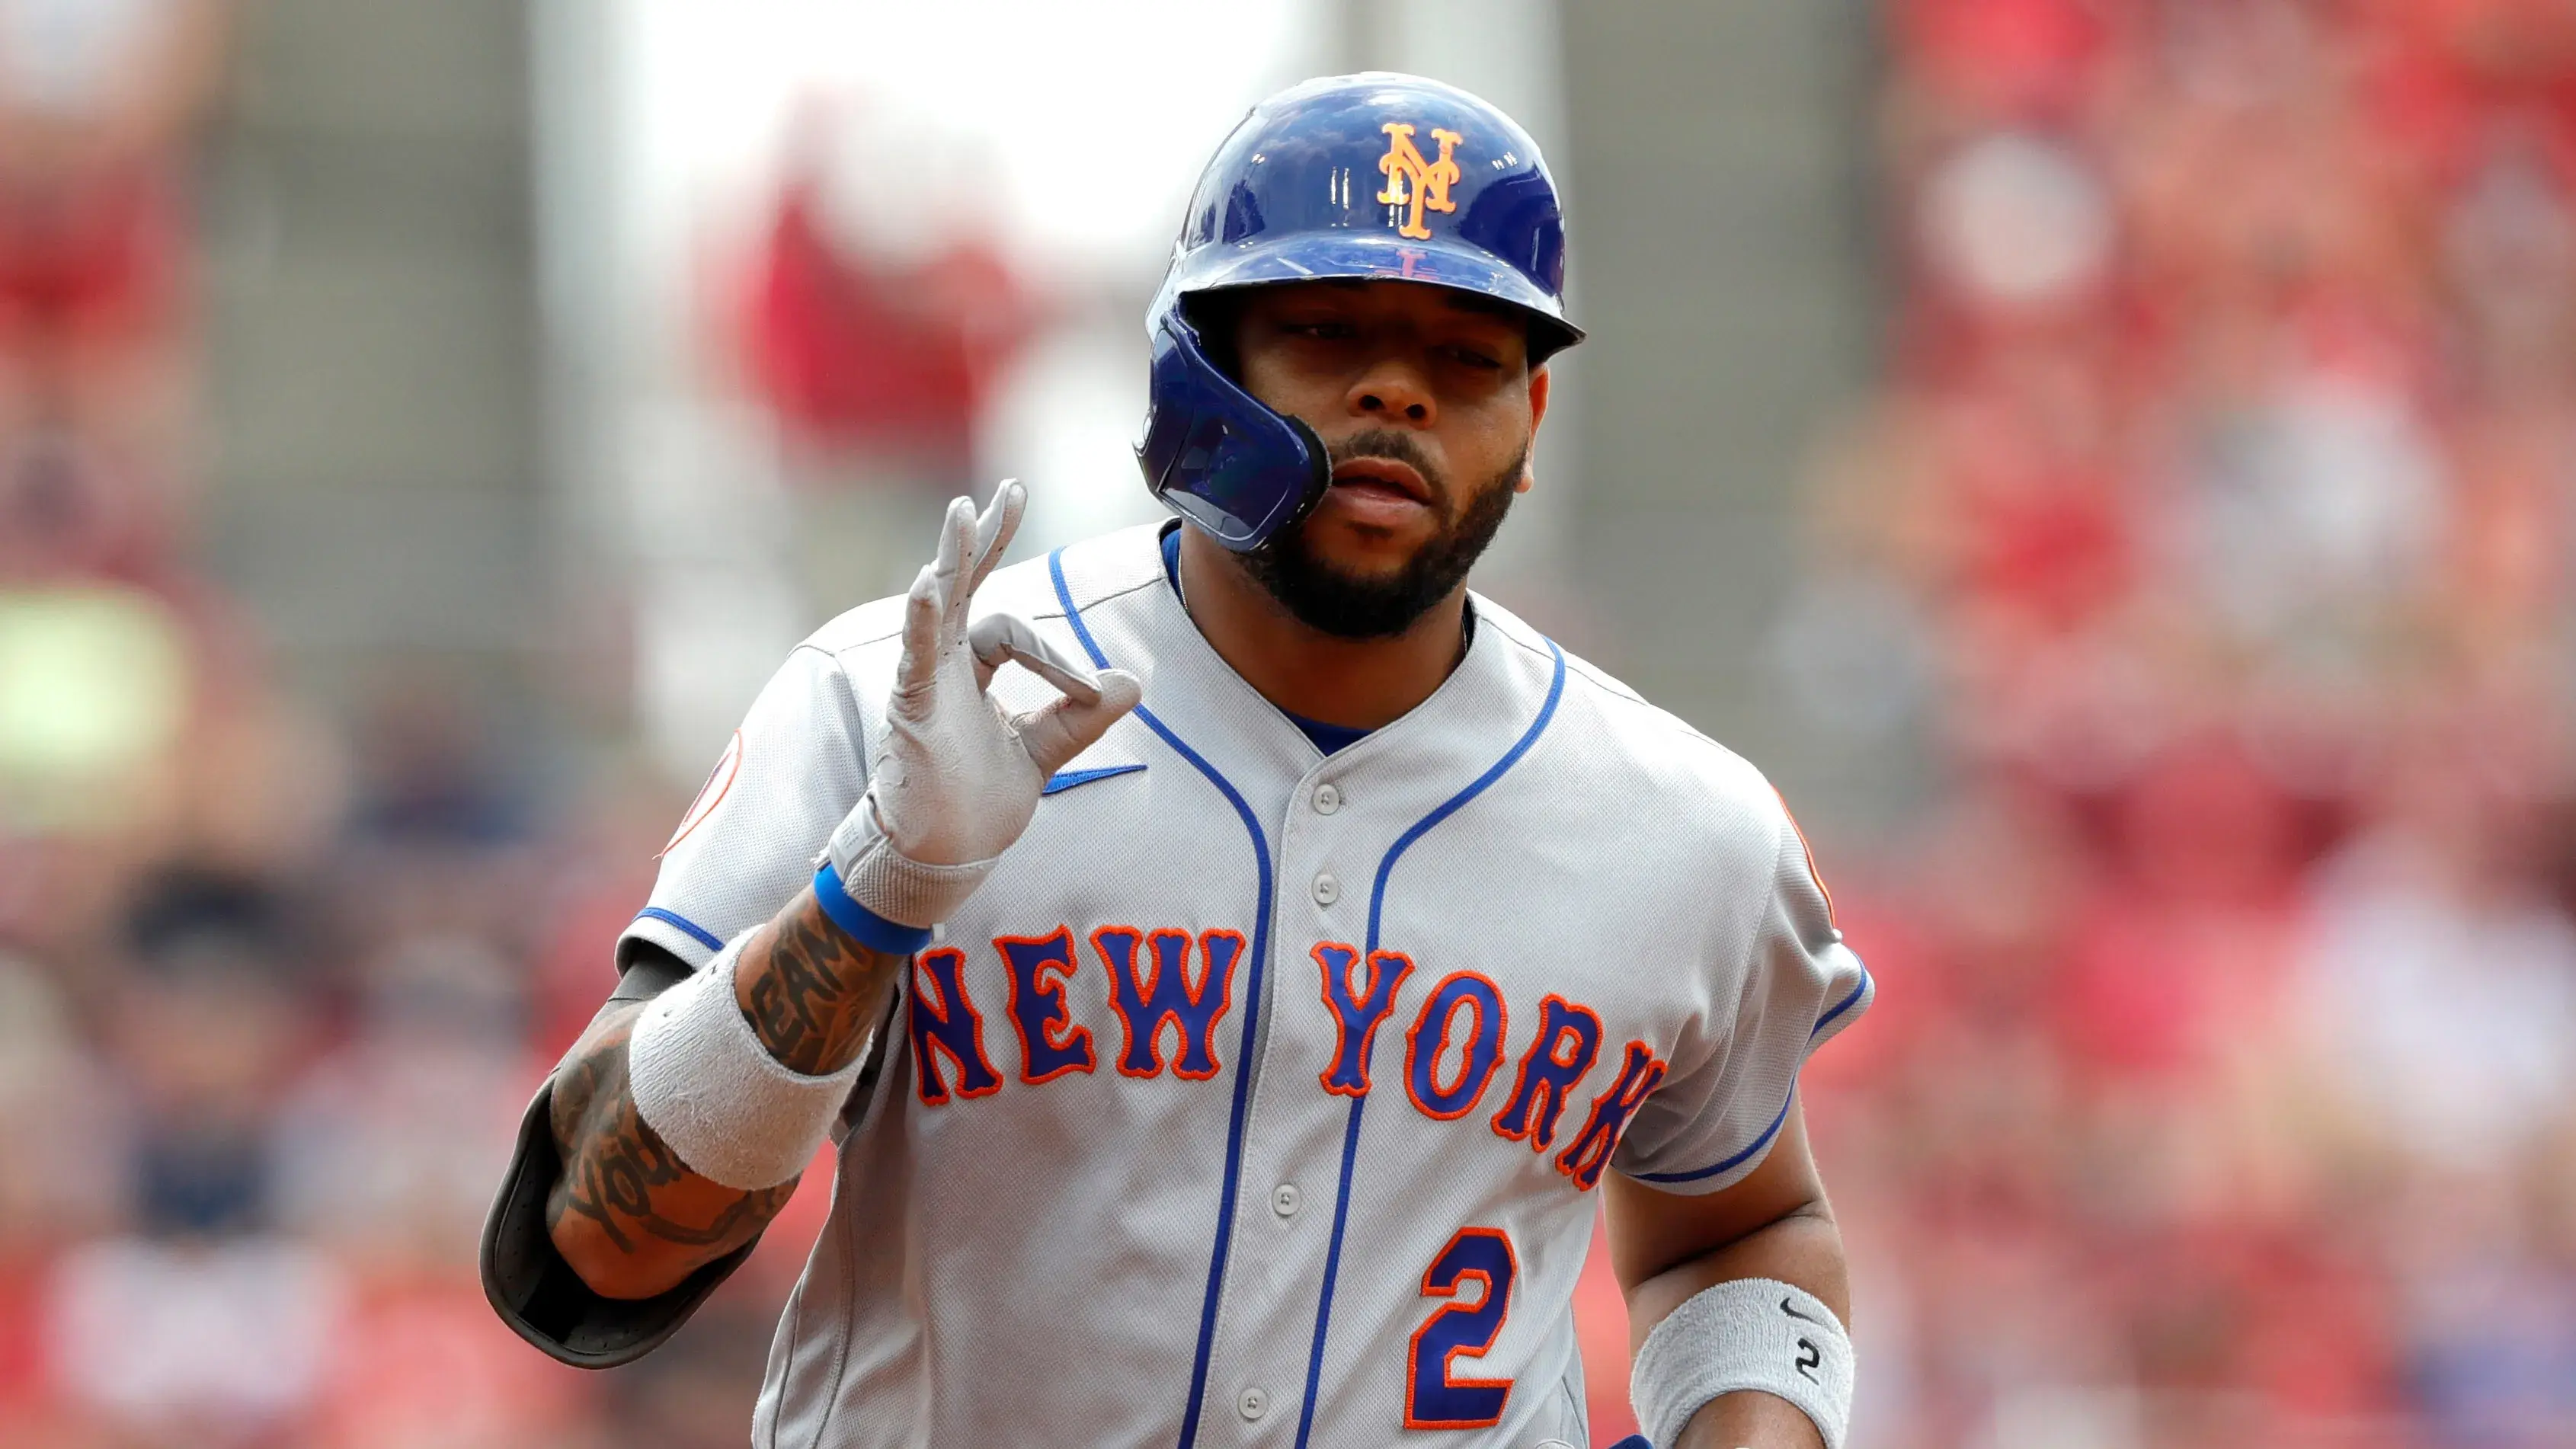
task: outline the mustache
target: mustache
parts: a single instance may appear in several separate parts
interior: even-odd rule
[[[1334,467],[1361,458],[1375,458],[1404,463],[1419,472],[1430,486],[1436,498],[1445,504],[1451,495],[1446,480],[1417,438],[1409,432],[1380,428],[1359,432],[1328,446],[1327,461]]]

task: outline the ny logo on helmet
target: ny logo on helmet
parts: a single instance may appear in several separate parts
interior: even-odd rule
[[[1453,213],[1457,207],[1449,198],[1447,189],[1461,178],[1460,168],[1452,158],[1453,148],[1464,138],[1458,133],[1435,127],[1431,134],[1438,144],[1437,159],[1427,161],[1411,139],[1416,128],[1408,123],[1388,122],[1381,128],[1390,138],[1388,150],[1377,165],[1388,181],[1375,198],[1393,208],[1410,208],[1397,227],[1400,236],[1428,239],[1432,234],[1423,217],[1426,209]]]

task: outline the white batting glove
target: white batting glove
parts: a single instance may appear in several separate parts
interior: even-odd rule
[[[1018,482],[1005,480],[980,518],[966,497],[950,503],[934,563],[922,570],[909,592],[897,684],[888,704],[886,742],[871,767],[869,789],[830,840],[828,875],[867,913],[906,932],[852,930],[862,941],[885,948],[918,949],[918,934],[951,917],[1031,822],[1046,779],[1098,739],[1141,698],[1137,678],[1116,668],[1093,674],[1068,660],[1021,619],[999,613],[968,624],[972,594],[998,562],[1019,523],[1027,495]],[[1033,711],[1011,716],[985,692],[995,670],[1015,661],[1059,689],[1061,696]],[[847,929],[854,924],[826,898],[826,910]],[[831,881],[818,876],[818,899]]]

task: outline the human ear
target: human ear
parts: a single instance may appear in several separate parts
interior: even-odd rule
[[[1536,436],[1548,409],[1551,386],[1551,375],[1546,365],[1542,364],[1530,374],[1529,393],[1531,410],[1530,453],[1525,456],[1520,477],[1513,486],[1516,493],[1528,493],[1535,483],[1532,461]]]

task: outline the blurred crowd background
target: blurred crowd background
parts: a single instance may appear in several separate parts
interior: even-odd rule
[[[1803,815],[1881,1004],[1808,1070],[1806,1107],[1853,1252],[1864,1382],[1856,1449],[2524,1449],[2576,1445],[2576,806],[2568,726],[2576,523],[2576,10],[2557,0],[1427,0],[897,6],[812,0],[0,0],[0,1449],[493,1449],[740,1444],[777,1309],[824,1209],[811,1191],[678,1341],[630,1369],[578,1375],[519,1345],[481,1302],[474,1238],[524,1101],[612,984],[607,945],[644,897],[660,844],[757,683],[813,623],[907,578],[941,498],[1016,472],[1034,487],[1034,545],[1153,515],[1124,450],[1142,410],[1142,310],[1194,169],[1245,104],[1302,74],[1380,63],[1449,77],[1513,108],[1548,147],[1573,199],[1576,308],[1595,338],[1567,358],[1535,493],[1486,575],[1495,594],[1765,766]],[[1624,1434],[1624,1323],[1598,1251],[1581,1306],[1598,1443]]]

